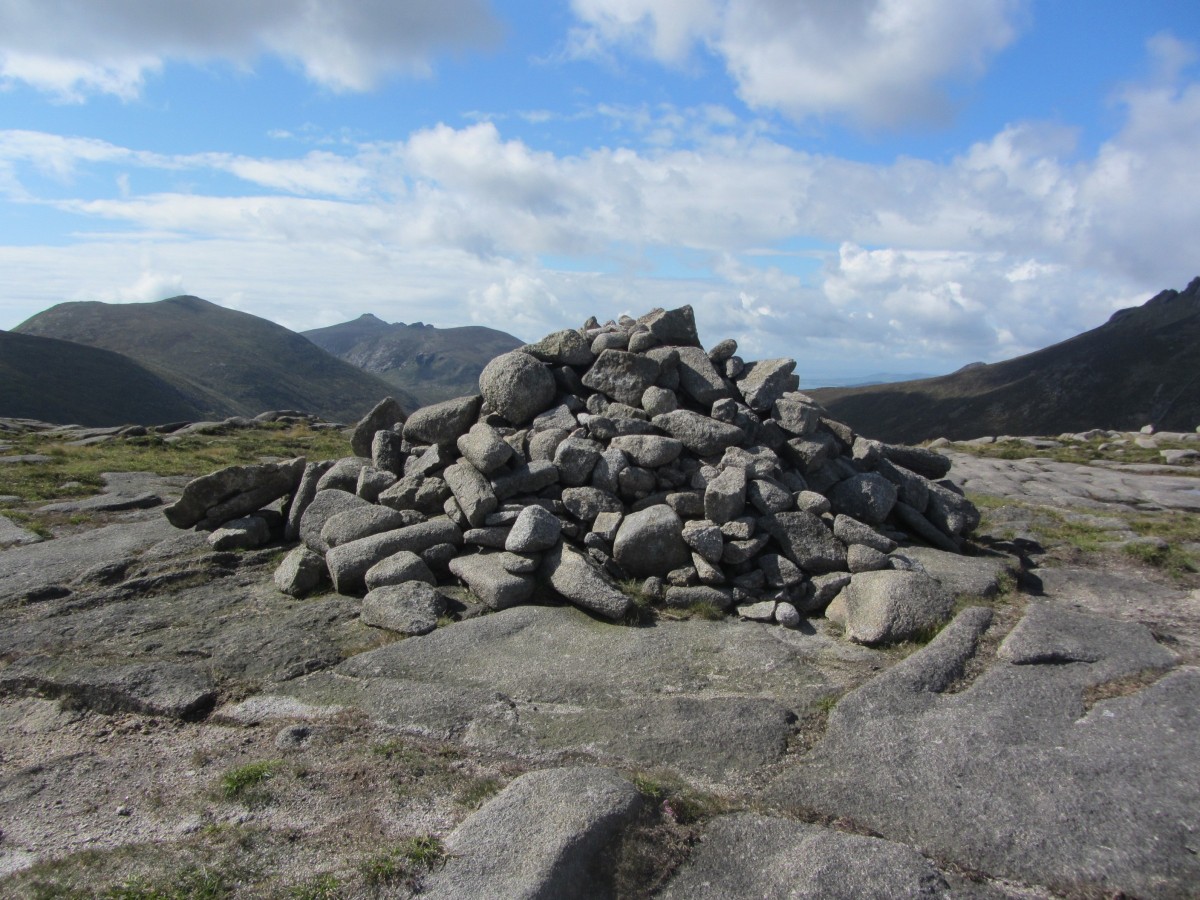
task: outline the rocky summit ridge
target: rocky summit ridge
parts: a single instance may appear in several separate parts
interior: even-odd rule
[[[703,350],[690,306],[559,331],[494,359],[479,376],[479,393],[425,407],[409,416],[389,397],[355,427],[350,458],[233,466],[193,481],[165,514],[176,527],[207,529],[217,549],[261,546],[277,531],[298,544],[275,573],[280,590],[301,597],[328,579],[339,594],[362,596],[365,621],[404,634],[432,632],[451,601],[439,588],[466,587],[468,604],[500,611],[549,594],[605,619],[622,620],[634,615],[635,593],[666,607],[726,613],[796,628],[804,618],[827,613],[858,643],[883,644],[911,639],[939,627],[952,612],[953,597],[914,560],[891,551],[913,538],[954,553],[980,519],[975,507],[945,477],[950,463],[934,451],[884,444],[857,435],[798,389],[794,359],[744,361],[730,339]],[[283,511],[258,512],[285,496]]]

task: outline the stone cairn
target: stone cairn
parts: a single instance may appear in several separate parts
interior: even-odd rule
[[[280,590],[301,597],[329,579],[339,594],[363,596],[363,621],[406,634],[428,633],[447,609],[446,587],[464,585],[476,601],[493,610],[557,597],[611,621],[631,617],[631,581],[656,603],[669,607],[714,609],[792,627],[838,600],[845,625],[847,588],[885,571],[894,579],[878,586],[890,597],[941,589],[896,547],[912,538],[954,552],[978,522],[978,512],[945,477],[951,464],[938,452],[863,439],[798,390],[794,359],[743,362],[732,339],[702,350],[690,306],[554,333],[489,362],[479,378],[480,394],[423,407],[409,416],[389,397],[354,427],[351,458],[230,467],[193,481],[165,515],[176,527],[207,529],[214,547],[258,546],[279,532],[298,544],[275,573]],[[858,629],[867,643],[904,639],[912,633]],[[902,614],[913,634],[929,624]],[[938,618],[949,614],[948,599],[940,594]]]

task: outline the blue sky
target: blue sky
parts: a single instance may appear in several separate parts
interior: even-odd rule
[[[691,302],[707,345],[734,336],[746,358],[793,356],[807,386],[876,373],[938,373],[1031,351],[1102,323],[1113,312],[1199,275],[1200,179],[1194,174],[1200,137],[1200,3],[1096,0],[576,0],[556,3],[507,0],[207,0],[0,0],[0,329],[61,301],[145,302],[187,292],[303,331],[372,312],[390,321],[491,325],[530,340],[558,328]]]

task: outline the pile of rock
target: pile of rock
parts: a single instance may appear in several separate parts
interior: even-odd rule
[[[424,407],[409,416],[390,398],[377,406],[353,431],[353,457],[332,461],[235,467],[196,480],[166,515],[179,527],[217,528],[211,539],[220,546],[260,543],[274,527],[301,544],[281,564],[275,580],[283,591],[301,595],[329,577],[338,593],[364,596],[364,619],[408,634],[431,630],[446,606],[438,585],[463,584],[485,606],[499,610],[551,593],[603,617],[620,620],[633,602],[617,582],[636,578],[646,594],[669,606],[713,608],[790,626],[825,609],[845,586],[862,582],[838,600],[843,622],[882,591],[885,606],[906,596],[933,613],[903,616],[911,633],[950,612],[948,595],[895,549],[912,537],[953,552],[978,522],[977,511],[945,477],[949,460],[930,450],[886,445],[856,435],[799,391],[794,359],[743,362],[732,339],[702,350],[690,306],[559,332],[493,360],[480,375],[480,394]],[[909,633],[858,629],[863,640],[904,639]],[[246,517],[286,494],[283,510]]]

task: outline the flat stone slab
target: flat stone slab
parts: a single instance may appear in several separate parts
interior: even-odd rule
[[[36,656],[18,660],[0,671],[0,693],[13,694],[30,693],[62,700],[71,706],[107,713],[127,711],[186,719],[196,718],[207,713],[213,707],[217,694],[211,675],[196,667],[162,661],[119,665],[80,665],[44,656]]]
[[[1103,465],[1087,465],[1064,463],[1046,459],[1002,460],[951,452],[946,452],[953,464],[948,477],[968,493],[974,492],[1045,505],[1103,509],[1118,505],[1152,510],[1161,509],[1200,512],[1200,480],[1187,476],[1159,474],[1155,471],[1127,471]]]
[[[940,872],[926,859],[910,847],[884,840],[845,833],[787,819],[748,813],[718,817],[708,827],[699,846],[660,896],[666,900],[734,900],[738,898],[812,898],[816,900],[859,900],[864,897],[913,898],[947,897],[950,889]]]
[[[1174,659],[1143,627],[1035,604],[978,678],[963,690],[953,690],[990,616],[981,608],[965,611],[928,646],[843,698],[830,714],[825,738],[806,758],[781,772],[763,798],[779,808],[844,816],[890,840],[901,841],[929,856],[1005,878],[1046,885],[1067,893],[1173,897],[1191,896],[1200,872],[1200,668],[1170,668]]]
[[[1001,554],[990,556],[966,556],[926,547],[912,546],[896,551],[895,555],[906,557],[918,563],[956,597],[976,597],[989,598],[995,596],[1006,583],[1013,583],[1020,569],[1020,563],[1016,558]]]
[[[4,548],[39,543],[44,539],[34,532],[19,526],[5,516],[0,515],[0,548]]]
[[[448,736],[460,735],[466,742],[533,754],[555,751],[595,751],[644,765],[671,764],[708,782],[736,779],[781,759],[796,718],[822,698],[860,681],[883,659],[877,652],[823,636],[751,622],[666,621],[645,629],[604,623],[570,607],[521,606],[461,623],[356,656],[329,673],[302,679],[277,691],[306,703],[357,706],[394,726]]]
[[[623,829],[634,818],[644,802],[635,786],[611,769],[574,767],[532,772],[521,776],[451,833],[446,840],[447,861],[428,878],[420,895],[435,900],[459,900],[463,898],[546,898],[565,897],[600,900],[611,896],[611,869],[602,856]]]

